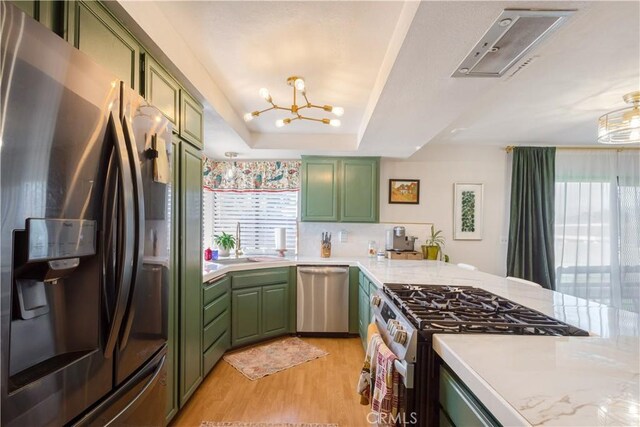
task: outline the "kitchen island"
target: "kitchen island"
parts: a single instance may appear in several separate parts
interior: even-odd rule
[[[639,318],[637,314],[615,309],[604,305],[537,287],[526,285],[483,272],[464,270],[454,265],[435,261],[378,260],[364,257],[342,258],[315,258],[301,257],[257,262],[241,262],[229,265],[209,265],[205,267],[204,280],[210,280],[231,271],[299,265],[347,265],[359,267],[379,288],[385,283],[434,284],[478,287],[590,332],[591,337],[554,337],[487,335],[436,335],[433,348],[502,425],[562,425],[567,426],[640,425]]]

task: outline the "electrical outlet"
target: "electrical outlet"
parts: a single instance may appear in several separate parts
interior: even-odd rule
[[[348,239],[348,231],[346,230],[341,230],[339,233],[339,242],[342,243],[347,243]]]

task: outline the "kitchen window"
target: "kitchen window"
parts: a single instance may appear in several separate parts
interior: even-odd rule
[[[247,253],[273,252],[275,248],[275,229],[286,228],[286,247],[290,255],[297,252],[299,180],[300,161],[291,160],[277,161],[232,161],[220,162],[205,158],[203,173],[203,241],[205,247],[214,247],[214,236],[224,232],[235,236],[237,224],[240,223],[241,231],[240,236],[242,249]]]
[[[254,251],[265,249],[275,249],[274,229],[279,228],[286,228],[288,251],[295,253],[297,246],[298,191],[265,192],[253,191],[249,192],[213,191],[204,190],[204,241],[205,247],[214,247],[213,237],[223,232],[235,235],[237,222],[241,224],[241,246],[243,250]]]

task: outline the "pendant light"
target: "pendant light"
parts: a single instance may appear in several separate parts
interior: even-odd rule
[[[624,101],[632,106],[610,112],[600,117],[598,125],[598,142],[605,144],[625,144],[640,143],[640,91],[634,91],[623,96]]]
[[[224,154],[228,159],[228,164],[227,169],[225,173],[225,178],[228,180],[234,179],[233,178],[235,174],[235,166],[233,160],[235,158],[239,155],[235,152],[225,152]]]

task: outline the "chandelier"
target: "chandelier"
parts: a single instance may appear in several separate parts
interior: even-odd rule
[[[607,113],[599,118],[598,129],[598,142],[605,144],[623,144],[640,143],[640,91],[636,91],[627,94],[623,96],[624,101],[632,106]]]
[[[282,110],[290,112],[294,117],[289,118],[279,119],[274,123],[278,127],[282,127],[296,120],[306,120],[319,122],[338,128],[341,124],[340,120],[324,118],[320,119],[311,117],[303,116],[301,110],[314,108],[333,113],[340,118],[344,113],[343,107],[337,107],[329,105],[323,105],[323,106],[312,104],[307,97],[305,80],[301,77],[296,76],[292,76],[287,79],[287,84],[293,88],[293,101],[291,107],[283,107],[275,104],[268,90],[265,88],[260,89],[259,94],[272,106],[263,110],[250,112],[244,115],[244,120],[248,122],[259,116],[263,113],[272,110]],[[304,99],[304,103],[298,106],[298,91]]]

